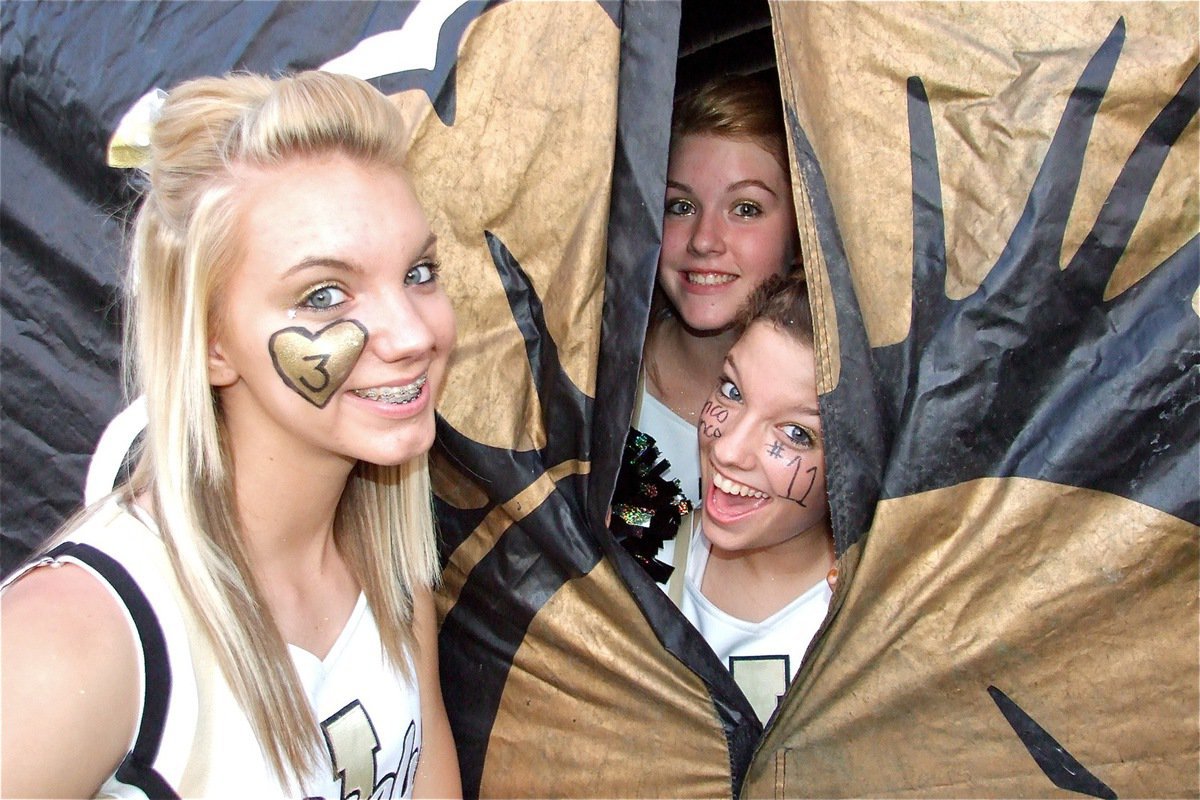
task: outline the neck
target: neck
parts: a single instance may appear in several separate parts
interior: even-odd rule
[[[754,622],[763,620],[789,604],[826,578],[835,561],[834,547],[828,523],[824,521],[776,545],[747,551],[725,551],[711,544],[708,564],[702,579],[702,592],[719,607],[739,618]]]
[[[792,537],[773,545],[750,550],[724,551],[714,545],[710,545],[710,558],[737,562],[747,572],[776,578],[786,576],[794,577],[810,572],[821,579],[825,578],[834,561],[834,547],[828,523],[823,521]],[[807,583],[806,588],[816,583],[815,579]]]
[[[336,558],[333,535],[336,511],[355,461],[326,454],[308,459],[284,458],[258,443],[240,449],[231,436],[235,508],[242,537],[255,573],[269,582],[285,575],[292,575],[294,580],[321,574],[331,558]]]
[[[735,331],[701,332],[692,330],[673,316],[660,323],[646,346],[647,377],[651,393],[681,417],[694,422],[701,407],[716,385],[726,354],[737,338]]]
[[[239,532],[253,578],[283,640],[324,659],[353,610],[359,591],[358,580],[338,549],[333,533],[337,508],[356,461],[304,442],[255,416],[226,415],[226,439],[232,464],[233,501]]]
[[[735,329],[731,328],[718,331],[699,331],[689,327],[677,318],[671,318],[663,328],[670,346],[682,356],[699,360],[715,373],[719,371],[725,356],[738,337]]]

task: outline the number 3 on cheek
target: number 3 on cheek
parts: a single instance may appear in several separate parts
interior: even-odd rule
[[[301,327],[285,328],[273,334],[269,341],[269,350],[275,369],[287,386],[318,408],[323,408],[331,397],[349,376],[368,339],[367,329],[359,321],[348,319],[332,323],[314,334]]]

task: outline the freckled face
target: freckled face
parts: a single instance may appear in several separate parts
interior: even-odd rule
[[[662,245],[657,281],[685,325],[695,331],[709,332],[727,329],[751,292],[767,277],[787,271],[795,260],[796,224],[789,177],[771,152],[751,141],[701,134],[684,136],[673,145],[669,162]]]
[[[396,465],[428,450],[434,437],[434,403],[455,338],[455,320],[450,304],[437,280],[436,241],[407,179],[400,173],[335,154],[293,160],[278,168],[244,170],[238,192],[239,259],[215,299],[209,371],[235,451],[242,445],[270,453],[296,467],[305,456]]]
[[[821,426],[817,398],[813,349],[766,322],[754,322],[728,354],[720,383],[703,408],[699,424],[704,534],[716,548],[729,552],[768,548],[781,544],[817,526],[827,526],[828,510]]]

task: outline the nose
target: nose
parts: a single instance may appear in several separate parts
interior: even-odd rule
[[[701,209],[696,212],[693,227],[688,242],[688,249],[692,255],[707,255],[721,252],[724,248],[723,235],[723,221],[720,214],[715,212]]]
[[[729,418],[721,430],[721,436],[715,439],[711,450],[713,462],[719,467],[738,470],[748,471],[754,468],[757,456],[757,448],[764,446],[756,430],[751,415],[744,413],[731,413]]]
[[[406,360],[427,358],[436,345],[436,339],[421,305],[417,304],[405,291],[400,290],[382,300],[374,310],[368,328],[368,339],[367,348],[382,361],[392,363]]]

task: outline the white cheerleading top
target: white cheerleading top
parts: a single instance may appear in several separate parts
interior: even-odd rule
[[[132,512],[113,500],[100,507],[39,563],[70,562],[87,569],[109,589],[127,614],[141,669],[142,705],[128,755],[101,788],[99,797],[126,798],[191,797],[236,798],[344,798],[357,791],[360,798],[409,798],[421,746],[420,698],[416,684],[392,668],[386,660],[373,615],[362,594],[336,642],[323,660],[300,648],[289,645],[289,651],[320,726],[326,753],[322,767],[299,787],[280,785],[252,728],[213,657],[208,641],[185,603],[162,543],[152,523],[136,508]]]
[[[662,475],[667,479],[677,479],[685,497],[696,504],[700,495],[699,451],[696,425],[677,415],[667,406],[652,395],[643,381],[638,412],[633,427],[653,437],[663,457],[669,461],[671,467]]]
[[[832,595],[827,582],[822,580],[777,612],[761,622],[749,622],[732,616],[715,606],[701,591],[702,580],[709,556],[709,542],[703,535],[702,527],[698,524],[691,539],[681,609],[727,667],[753,707],[761,722],[765,725],[797,672],[808,646],[825,618]]]

